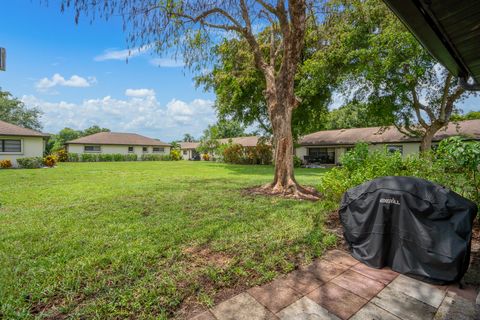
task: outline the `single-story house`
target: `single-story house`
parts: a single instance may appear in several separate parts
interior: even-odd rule
[[[138,134],[130,133],[106,132],[101,132],[66,142],[67,152],[80,154],[85,153],[119,154],[136,154],[139,156],[150,153],[153,154],[169,154],[170,152],[171,145],[162,141],[146,137]]]
[[[10,160],[15,168],[16,167],[18,158],[31,157],[43,157],[45,149],[46,142],[48,139],[49,135],[35,130],[25,128],[2,121],[0,121],[0,160]]]
[[[388,127],[377,127],[330,130],[321,131],[306,135],[299,139],[295,154],[305,162],[331,165],[335,165],[339,164],[341,155],[346,151],[354,147],[357,142],[365,142],[369,144],[370,150],[379,150],[386,147],[390,152],[399,151],[404,157],[419,152],[421,138],[415,138],[407,136],[402,133],[394,126]],[[434,145],[444,138],[460,135],[473,140],[480,140],[480,120],[465,120],[467,121],[453,122],[449,123],[446,127],[437,132],[433,139]]]
[[[200,144],[199,142],[180,142],[181,153],[184,160],[191,160],[195,159],[198,160],[201,158],[200,154],[196,150]],[[238,137],[230,138],[218,139],[219,144],[226,144],[230,142],[230,141],[234,144],[239,144],[245,147],[255,147],[259,141],[260,137],[256,136],[247,136],[245,137]]]
[[[200,144],[199,142],[182,142],[178,143],[180,144],[181,153],[183,160],[200,160],[200,156],[199,152],[196,151],[196,148],[198,148]]]

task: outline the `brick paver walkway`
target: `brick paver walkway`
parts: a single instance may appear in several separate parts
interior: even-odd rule
[[[455,286],[434,286],[405,276],[388,269],[372,269],[354,259],[346,252],[339,250],[332,250],[315,262],[263,286],[255,287],[237,295],[196,316],[193,320],[247,320],[280,319],[284,320],[345,319],[365,320],[376,319],[406,320],[441,319],[480,319],[480,305],[475,303],[478,294],[471,288],[462,290]]]

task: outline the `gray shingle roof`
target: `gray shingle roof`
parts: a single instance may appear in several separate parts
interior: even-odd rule
[[[227,144],[231,140],[233,144],[239,144],[243,146],[244,147],[251,147],[256,146],[260,138],[261,137],[255,136],[248,136],[244,137],[238,137],[230,138],[218,139],[219,144]],[[198,142],[179,142],[181,149],[195,149],[201,144]]]
[[[420,138],[415,138],[409,137],[403,134],[393,125],[388,127],[353,128],[349,129],[329,130],[316,132],[299,138],[299,144],[304,146],[313,145],[352,145],[358,142],[377,143],[383,143],[416,142],[420,141]],[[438,141],[450,136],[461,135],[466,136],[472,139],[480,140],[480,120],[467,120],[455,123],[451,122],[447,127],[442,129],[434,136],[433,141]]]
[[[104,132],[98,133],[83,137],[73,140],[67,142],[67,144],[83,144],[106,145],[131,145],[154,146],[170,146],[170,144],[163,142],[159,140],[149,138],[138,134],[132,133],[105,132]]]

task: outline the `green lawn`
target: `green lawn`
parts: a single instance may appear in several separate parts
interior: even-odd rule
[[[325,204],[265,197],[248,197],[241,194],[242,188],[265,183],[272,179],[273,168],[269,166],[245,166],[181,161],[166,162],[67,163],[53,169],[16,170],[0,170],[0,318],[84,318],[110,319],[115,318],[159,318],[182,317],[195,307],[210,305],[225,292],[225,288],[250,286],[267,281],[322,253],[325,248],[335,243],[335,237],[326,233],[322,227],[327,209]],[[296,178],[303,184],[316,185],[323,171],[319,169],[298,169]]]

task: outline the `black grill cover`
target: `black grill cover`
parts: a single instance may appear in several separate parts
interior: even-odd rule
[[[459,281],[468,269],[470,254],[470,247],[473,222],[478,210],[475,204],[446,188],[429,181],[412,177],[383,177],[365,183],[347,191],[343,196],[339,213],[341,222],[344,228],[344,236],[350,248],[353,257],[371,267],[380,268],[387,266],[400,273],[407,274],[434,283],[447,283]]]

